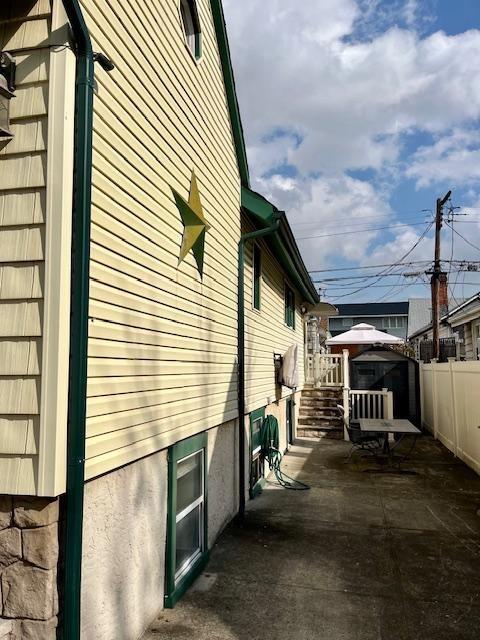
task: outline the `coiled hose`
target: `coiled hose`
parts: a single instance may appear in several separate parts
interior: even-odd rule
[[[261,448],[263,458],[268,462],[270,470],[273,470],[277,481],[283,488],[294,490],[307,490],[311,489],[308,485],[285,474],[281,469],[282,455],[279,449],[279,428],[278,421],[273,415],[268,415],[263,421],[261,429]]]

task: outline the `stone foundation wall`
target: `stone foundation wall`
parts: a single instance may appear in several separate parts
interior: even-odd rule
[[[55,640],[56,636],[58,605],[57,574],[57,566],[59,554],[58,531],[59,525],[59,501],[41,498],[0,496],[0,640]]]

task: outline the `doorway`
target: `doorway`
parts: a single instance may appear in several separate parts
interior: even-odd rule
[[[294,431],[295,420],[294,411],[294,403],[293,396],[291,396],[286,399],[286,434],[287,450],[289,445],[293,444],[295,436]]]

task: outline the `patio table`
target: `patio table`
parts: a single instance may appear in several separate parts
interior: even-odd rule
[[[385,435],[383,452],[392,464],[394,450],[406,436],[411,435],[415,437],[412,447],[415,445],[416,439],[422,432],[408,420],[404,419],[370,419],[362,418],[358,420],[360,431],[377,432]],[[398,434],[400,437],[391,448],[389,438],[389,434]]]

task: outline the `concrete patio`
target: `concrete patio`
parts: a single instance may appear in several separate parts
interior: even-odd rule
[[[284,471],[310,484],[311,491],[285,491],[271,481],[261,496],[250,503],[244,523],[231,525],[223,534],[213,550],[208,568],[173,610],[165,610],[145,635],[143,640],[264,640],[441,640],[477,640],[480,635],[480,507],[480,478],[430,437],[422,437],[405,469],[416,471],[415,475],[370,473],[376,466],[372,460],[344,462],[349,446],[343,441],[300,439],[284,461]]]

